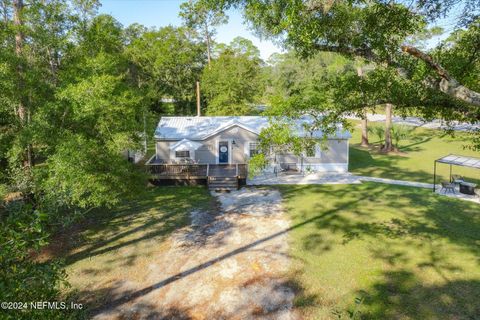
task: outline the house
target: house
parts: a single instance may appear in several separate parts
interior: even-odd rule
[[[193,117],[161,117],[155,132],[156,154],[146,163],[157,168],[164,168],[159,170],[150,169],[158,178],[180,176],[171,169],[187,165],[194,166],[182,171],[191,178],[199,179],[201,177],[207,178],[215,174],[219,174],[218,170],[231,170],[234,177],[233,167],[238,178],[238,169],[243,170],[241,178],[246,178],[246,165],[251,157],[258,152],[258,137],[262,129],[267,128],[270,124],[268,117],[256,116],[219,116],[215,117],[199,116]],[[328,136],[325,143],[318,143],[312,148],[300,156],[291,153],[277,154],[268,171],[278,167],[285,169],[286,168],[300,172],[308,171],[327,172],[348,172],[349,144],[350,133],[338,125],[337,131],[332,135]],[[294,130],[295,134],[320,140],[324,137],[322,131],[307,132],[303,126],[311,120],[307,117],[297,120]],[[201,168],[194,174],[200,174],[195,176],[190,168]],[[165,169],[170,165],[170,170]],[[209,169],[207,175],[205,169]]]

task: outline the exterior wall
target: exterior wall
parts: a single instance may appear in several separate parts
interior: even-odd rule
[[[248,144],[257,140],[257,135],[249,131],[237,126],[235,126],[202,141],[198,141],[204,144],[192,154],[199,163],[208,163],[213,164],[218,163],[218,145],[219,141],[229,141],[229,163],[233,164],[238,163],[246,163],[248,159]],[[177,142],[178,140],[174,141],[157,141],[156,146],[156,151],[157,157],[167,162],[174,159],[174,153],[170,151],[169,146]],[[232,144],[234,140],[236,144]]]
[[[313,164],[318,163],[348,163],[348,140],[341,140],[333,139],[327,141],[325,147],[317,146],[318,150],[317,151],[318,156],[314,157],[303,157],[303,163],[309,163]],[[301,163],[301,158],[293,154],[284,154],[280,155],[277,155],[277,162],[297,163]]]
[[[298,170],[310,170],[320,172],[348,172],[348,158],[349,150],[348,152],[349,144],[347,139],[332,139],[331,140],[327,140],[326,145],[322,147],[317,145],[316,157],[304,157],[302,158],[293,154],[287,154],[277,155],[277,162],[296,163]]]
[[[230,163],[234,164],[237,163],[246,163],[248,160],[248,146],[249,142],[254,142],[258,140],[258,135],[250,131],[244,129],[238,126],[234,126],[211,137],[205,140],[204,143],[207,144],[212,151],[213,159],[213,163],[218,163],[218,142],[223,140],[229,141],[230,159]],[[235,141],[235,144],[232,142]]]
[[[204,145],[191,154],[199,163],[208,163],[213,164],[218,163],[218,143],[223,140],[229,142],[229,163],[233,164],[238,163],[246,163],[248,160],[249,142],[255,142],[258,136],[254,133],[237,126],[235,126],[202,141],[198,141]],[[315,157],[303,157],[303,160],[299,157],[293,154],[289,154],[277,155],[277,162],[297,163],[298,170],[306,170],[308,168],[313,171],[323,171],[348,172],[348,140],[344,139],[333,139],[327,141],[325,146],[321,147],[318,145]],[[167,162],[174,159],[174,153],[170,151],[169,146],[178,141],[157,141],[156,146],[156,150],[157,158],[163,159]]]
[[[157,158],[167,161],[170,159],[170,151],[169,147],[170,143],[169,141],[157,141],[156,144],[156,152]],[[176,141],[172,142],[175,143]]]

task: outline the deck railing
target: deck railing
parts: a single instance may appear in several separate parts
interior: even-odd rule
[[[154,175],[167,176],[190,176],[207,177],[207,164],[154,164],[147,167],[150,173]]]
[[[247,177],[248,173],[247,164],[238,164],[237,175],[239,177]]]
[[[245,164],[224,165],[218,164],[150,164],[146,166],[149,173],[156,176],[172,176],[185,177],[189,176],[193,177],[224,176],[224,177],[235,176],[243,178],[247,176],[247,165]]]

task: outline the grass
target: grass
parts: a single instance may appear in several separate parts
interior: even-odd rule
[[[115,297],[116,290],[121,282],[128,279],[141,283],[147,279],[149,265],[154,262],[155,254],[167,248],[169,244],[166,240],[172,232],[189,224],[190,220],[189,212],[194,209],[209,209],[213,203],[207,190],[203,187],[157,187],[148,189],[133,201],[124,204],[113,210],[99,210],[95,212],[80,226],[62,235],[55,241],[60,247],[49,247],[58,255],[63,256],[67,266],[66,270],[70,282],[80,301],[88,303],[90,308],[104,304],[107,298]]]
[[[287,211],[291,218],[293,229],[290,234],[290,252],[294,261],[292,276],[301,289],[295,303],[309,319],[332,319],[351,316],[357,306],[363,319],[473,319],[480,314],[480,213],[478,205],[432,194],[430,190],[372,183],[366,183],[359,185],[281,186]]]
[[[453,137],[440,130],[436,130],[420,128],[415,128],[412,133],[410,138],[400,143],[400,154],[385,154],[378,152],[376,148],[364,148],[359,145],[361,138],[360,128],[357,125],[352,133],[352,138],[350,142],[350,153],[349,170],[354,174],[377,177],[412,181],[432,183],[433,179],[434,160],[449,154],[458,154],[468,156],[480,157],[480,152],[465,149],[468,139],[465,133],[457,132]],[[456,166],[452,166],[452,173],[463,175],[466,179],[480,184],[480,170]],[[443,164],[437,164],[438,183],[443,180],[449,180],[449,165]],[[370,136],[370,141],[374,143],[378,143],[374,136]]]

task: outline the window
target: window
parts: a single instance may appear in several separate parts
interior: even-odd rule
[[[178,158],[189,158],[190,156],[190,151],[186,150],[188,151],[175,151],[175,157]]]
[[[305,156],[308,158],[319,158],[321,157],[320,152],[320,147],[319,145],[315,143],[316,144],[310,144],[306,146],[305,151]]]
[[[260,152],[259,149],[259,143],[255,142],[250,142],[249,145],[249,156],[252,157]]]

